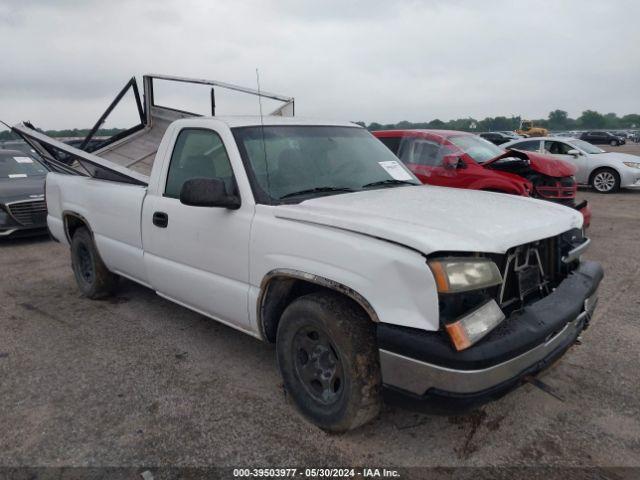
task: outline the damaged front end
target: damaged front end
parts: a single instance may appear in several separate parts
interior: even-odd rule
[[[515,150],[509,150],[504,154],[484,164],[488,168],[517,175],[531,182],[531,197],[555,202],[579,210],[583,215],[585,229],[589,226],[591,218],[591,210],[586,201],[577,202],[576,198],[578,185],[574,177],[576,170],[574,166],[563,161],[547,156],[534,153]]]
[[[499,397],[540,371],[562,356],[588,326],[597,302],[597,290],[603,275],[602,267],[594,262],[580,261],[580,256],[590,243],[580,229],[572,229],[560,235],[511,248],[503,255],[470,255],[467,259],[493,263],[501,281],[490,281],[476,289],[439,293],[440,331],[430,332],[384,324],[378,324],[378,338],[383,379],[389,396],[432,406],[442,400],[453,409],[470,407]],[[429,264],[439,285],[438,274],[434,267],[445,258],[450,262],[453,254],[438,255],[429,259]],[[484,277],[497,278],[492,272]]]

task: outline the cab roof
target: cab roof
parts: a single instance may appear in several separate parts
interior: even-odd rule
[[[190,122],[199,121],[206,123],[212,120],[216,120],[224,123],[230,128],[258,126],[271,126],[288,125],[292,126],[296,125],[301,126],[338,126],[362,128],[360,125],[350,122],[332,120],[297,117],[269,116],[262,116],[256,115],[254,116],[220,116],[192,117],[183,120]],[[182,120],[176,121],[181,123]]]

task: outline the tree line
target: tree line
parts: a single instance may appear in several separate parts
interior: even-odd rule
[[[546,119],[533,119],[533,124],[554,131],[581,129],[605,129],[609,130],[622,129],[640,129],[640,114],[630,114],[620,117],[615,113],[602,114],[593,110],[586,110],[577,118],[570,118],[565,110],[556,109],[550,112]],[[360,121],[356,123],[370,130],[403,129],[444,129],[466,131],[512,131],[520,128],[521,116],[496,116],[478,120],[470,117],[444,121],[437,119],[426,122],[410,122],[405,120],[397,123],[385,124],[374,122],[368,124]],[[80,129],[50,130],[42,132],[52,137],[86,137],[90,129]],[[123,131],[123,128],[99,129],[95,136],[111,136]],[[1,131],[0,136],[0,141],[19,139],[16,135],[9,131]]]
[[[556,131],[580,129],[640,129],[640,114],[630,114],[620,117],[615,113],[602,114],[593,110],[586,110],[577,118],[571,118],[565,110],[556,109],[550,112],[546,119],[532,119],[534,125]],[[355,122],[370,130],[403,129],[445,129],[467,131],[512,131],[520,128],[521,116],[496,116],[479,120],[469,117],[444,121],[437,119],[427,122],[415,122],[403,121],[391,124],[384,124],[373,122],[368,125],[363,122]]]
[[[53,130],[48,130],[44,131],[37,129],[46,135],[54,138],[65,137],[85,138],[90,131],[89,127],[85,129],[75,129]],[[94,136],[101,136],[110,137],[124,130],[119,128],[112,128],[108,129],[99,129]],[[15,140],[21,139],[20,137],[8,130],[0,132],[0,141]]]

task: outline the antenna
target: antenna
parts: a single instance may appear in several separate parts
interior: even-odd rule
[[[258,98],[260,118],[261,128],[261,132],[263,151],[265,166],[266,179],[267,183],[267,195],[271,198],[270,184],[269,167],[268,163],[266,147],[264,131],[264,126],[262,104],[262,97],[261,92],[259,72],[258,68],[256,68],[256,80],[257,84]]]

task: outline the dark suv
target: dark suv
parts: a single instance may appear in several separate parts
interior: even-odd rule
[[[488,132],[479,134],[481,137],[495,144],[496,145],[500,145],[509,141],[514,140],[514,137],[511,137],[501,132]]]
[[[622,145],[626,143],[625,139],[621,137],[605,131],[592,131],[588,132],[585,132],[580,135],[580,139],[588,142],[592,144],[608,144],[612,146],[617,146]]]

